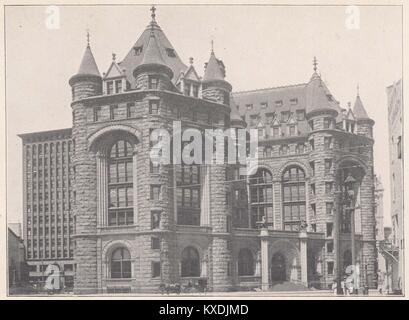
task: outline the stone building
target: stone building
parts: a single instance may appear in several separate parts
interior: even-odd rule
[[[400,80],[386,88],[388,108],[388,117],[390,166],[391,196],[392,237],[392,245],[397,248],[399,259],[399,263],[395,263],[393,270],[393,275],[392,288],[395,290],[402,290],[404,282],[404,257],[403,204],[403,156],[402,113],[403,109],[402,92],[402,81]]]
[[[362,279],[375,286],[376,243],[375,235],[372,121],[368,116],[358,93],[353,109],[343,109],[332,95],[317,72],[317,63],[308,82],[296,85],[235,93],[226,78],[225,66],[212,49],[203,77],[199,76],[191,58],[188,65],[184,64],[158,24],[153,7],[151,21],[124,59],[118,63],[115,54],[107,72],[101,76],[88,42],[79,70],[70,80],[73,113],[71,166],[75,177],[73,182],[72,213],[75,224],[75,292],[80,293],[109,292],[156,292],[161,283],[201,283],[215,292],[257,287],[267,290],[281,282],[326,289],[337,275],[343,275],[346,266],[358,262],[366,272]],[[151,137],[152,129],[162,128],[172,132],[175,120],[181,122],[181,131],[190,128],[204,129],[211,128],[257,128],[259,133],[258,164],[249,175],[244,175],[240,165],[224,164],[156,164],[148,154],[155,142]]]

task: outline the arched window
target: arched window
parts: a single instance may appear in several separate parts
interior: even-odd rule
[[[284,222],[284,230],[298,231],[301,221],[306,221],[306,209],[305,178],[305,173],[300,167],[296,166],[291,166],[283,173],[282,180],[283,195],[282,198],[283,202]]]
[[[256,228],[258,224],[256,223],[263,221],[263,216],[265,222],[269,222],[272,223],[272,221],[268,221],[269,217],[272,217],[272,176],[269,170],[261,168],[259,168],[256,173],[249,178],[250,190],[251,221],[251,227]]]
[[[239,251],[238,260],[238,275],[241,276],[250,276],[254,275],[254,260],[252,252],[248,249],[242,249]]]
[[[112,226],[119,225],[130,225],[134,223],[133,214],[133,170],[132,168],[133,164],[132,157],[133,149],[131,144],[124,140],[118,140],[112,147],[108,156],[108,192],[109,196],[108,203],[108,225]]]
[[[112,253],[111,260],[111,278],[131,278],[132,274],[131,269],[131,259],[129,251],[125,248],[122,247],[117,249]]]
[[[182,277],[199,277],[200,275],[200,260],[198,251],[193,247],[189,246],[190,247],[185,248],[182,253],[181,274]]]

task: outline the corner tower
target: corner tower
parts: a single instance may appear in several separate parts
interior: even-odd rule
[[[72,99],[73,101],[82,99],[87,97],[92,96],[98,95],[102,93],[102,80],[90,46],[89,39],[89,34],[87,34],[87,46],[84,53],[78,72],[70,78],[69,83],[72,89]]]
[[[356,119],[357,127],[357,134],[362,135],[363,135],[369,138],[373,138],[373,130],[374,120],[370,119],[364,107],[361,99],[359,93],[359,87],[358,89],[356,99],[354,105],[353,112]]]
[[[208,63],[206,63],[204,76],[202,82],[202,95],[204,99],[212,100],[221,104],[230,105],[230,94],[232,90],[231,84],[225,80],[225,67],[222,61],[216,58],[213,48],[213,41],[212,44],[212,49],[210,57]]]

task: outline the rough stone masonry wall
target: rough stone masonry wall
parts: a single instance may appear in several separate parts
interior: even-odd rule
[[[221,104],[224,104],[224,98],[227,91],[217,87],[211,87],[211,86],[203,90],[202,93],[203,98],[206,99],[214,101]]]
[[[73,105],[73,126],[72,135],[76,145],[72,163],[75,168],[76,176],[74,185],[75,199],[74,211],[76,224],[75,247],[75,260],[77,267],[76,271],[74,292],[78,293],[95,293],[97,290],[97,242],[95,237],[97,218],[96,212],[97,208],[96,179],[96,161],[94,152],[88,152],[86,121],[86,110],[84,105],[80,103]]]
[[[229,210],[226,200],[226,189],[225,175],[226,169],[225,165],[212,165],[210,168],[210,201],[211,223],[213,231],[213,236],[211,253],[212,275],[212,281],[213,291],[227,291],[231,289],[232,285],[231,269],[232,265],[231,256],[231,235],[228,231],[227,226]]]
[[[375,232],[376,220],[374,207],[375,205],[374,182],[373,165],[373,147],[369,147],[365,149],[365,154],[368,158],[368,169],[362,181],[360,191],[360,199],[362,226],[362,237],[363,242],[362,247],[362,255],[361,268],[363,272],[367,267],[366,273],[368,276],[368,283],[371,288],[376,288],[376,274],[377,270],[375,270],[376,262],[376,243]]]
[[[73,84],[72,89],[73,97],[72,97],[74,101],[82,99],[87,97],[96,95],[101,94],[102,90],[102,85],[101,81],[93,81],[88,80],[84,81],[80,81],[76,83]]]
[[[170,166],[160,165],[160,173],[150,173],[150,133],[152,129],[161,128],[168,128],[161,117],[151,115],[136,121],[133,125],[139,129],[142,133],[142,140],[138,147],[137,165],[138,189],[138,219],[137,223],[142,234],[136,236],[134,245],[138,246],[140,259],[140,268],[139,272],[136,276],[138,279],[138,290],[148,292],[157,291],[161,282],[168,283],[173,282],[177,274],[177,270],[175,258],[175,235],[173,231],[173,202],[172,197],[173,193],[169,191],[173,183],[171,177],[173,170]],[[160,211],[161,215],[160,228],[152,231],[152,211]],[[157,200],[151,200],[151,185],[161,186],[160,198]],[[160,277],[152,278],[152,264],[155,262],[161,262],[161,273]],[[151,241],[152,237],[156,237],[160,238],[161,246],[161,250],[155,250],[151,248]]]

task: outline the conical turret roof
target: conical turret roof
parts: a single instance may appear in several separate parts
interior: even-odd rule
[[[334,98],[321,78],[315,71],[306,87],[306,112],[309,113],[315,111],[329,110],[333,110],[338,113],[340,109],[337,102]]]
[[[359,94],[358,94],[356,98],[353,110],[353,112],[355,116],[358,120],[363,119],[370,119],[364,107],[360,97]]]
[[[83,56],[78,72],[70,78],[69,83],[71,84],[77,79],[83,77],[92,77],[101,78],[95,59],[92,53],[90,45],[88,43]]]
[[[93,55],[89,44],[88,44],[85,51],[78,71],[76,75],[85,75],[100,76],[100,75],[95,59]]]
[[[203,82],[214,81],[220,80],[224,80],[224,72],[223,70],[220,62],[216,57],[213,51],[214,50],[212,50],[209,61],[207,63],[203,79]]]
[[[178,75],[187,69],[187,65],[182,62],[176,51],[154,18],[152,16],[152,20],[138,39],[134,45],[122,61],[119,63],[122,69],[125,69],[126,78],[131,83],[131,87],[135,85],[135,79],[133,75],[135,68],[144,63],[152,62],[153,59],[157,62],[159,62],[171,69],[174,75]],[[150,47],[149,51],[154,52],[153,58],[148,57],[152,54],[148,52],[148,47]],[[175,83],[177,81],[177,77],[173,77],[172,81]],[[152,33],[155,41],[151,42]],[[160,58],[158,58],[158,51],[160,54]]]

